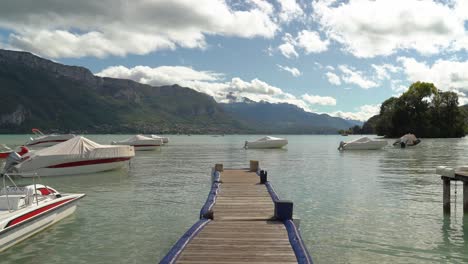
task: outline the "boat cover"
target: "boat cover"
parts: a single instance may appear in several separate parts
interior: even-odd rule
[[[24,161],[17,165],[16,168],[28,169],[41,168],[55,164],[59,164],[67,162],[86,160],[134,157],[135,153],[133,147],[129,146],[114,145],[102,145],[81,136],[77,136],[69,140],[41,150],[36,151],[24,156]]]
[[[283,138],[279,138],[268,136],[255,140],[258,141],[263,141],[278,140],[284,140]]]
[[[112,142],[113,145],[120,144],[130,145],[137,144],[149,144],[147,143],[159,144],[159,145],[163,143],[163,140],[158,138],[152,138],[141,135],[136,135],[121,141],[116,141]]]

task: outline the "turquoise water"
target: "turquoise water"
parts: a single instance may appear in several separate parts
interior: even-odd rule
[[[250,159],[258,159],[262,167],[267,169],[269,177],[281,198],[293,200],[295,204],[295,216],[300,218],[302,235],[316,263],[468,263],[468,215],[464,216],[462,210],[462,188],[459,183],[457,195],[452,192],[452,216],[444,216],[442,212],[442,186],[440,178],[433,173],[435,166],[442,165],[454,166],[467,164],[468,139],[427,139],[415,148],[401,149],[389,147],[380,151],[338,152],[336,148],[341,140],[352,140],[354,136],[287,136],[289,144],[286,150],[243,150],[243,141],[260,137],[236,135],[223,137],[201,136],[170,136],[170,144],[154,152],[138,152],[129,169],[90,175],[43,178],[44,182],[63,192],[87,193],[75,214],[50,228],[0,254],[0,263],[157,263],[174,243],[197,219],[199,211],[205,201],[210,186],[210,168],[216,163],[224,163],[224,167],[246,167]],[[0,135],[0,144],[17,145],[26,141],[27,135]],[[126,135],[89,135],[90,139],[103,143],[126,138]]]

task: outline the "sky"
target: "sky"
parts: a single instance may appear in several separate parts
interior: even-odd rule
[[[309,112],[324,113],[349,119],[364,120],[379,112],[380,103],[393,96],[398,96],[416,81],[433,82],[439,90],[457,92],[461,104],[468,104],[468,0],[211,0],[15,0],[0,0],[0,48],[27,51],[64,64],[83,66],[100,76],[130,79],[155,86],[179,84],[213,96],[217,102],[227,102],[227,95],[234,95],[240,100],[244,97],[257,101],[293,104]]]

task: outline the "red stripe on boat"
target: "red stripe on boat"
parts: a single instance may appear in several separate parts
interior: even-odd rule
[[[54,208],[58,206],[71,200],[73,200],[76,198],[69,198],[43,207],[30,212],[23,215],[12,220],[7,224],[5,228],[8,227],[15,225],[22,222],[50,209]]]
[[[41,141],[30,144],[27,144],[27,146],[30,146],[39,144],[43,143],[58,142],[64,142],[68,140],[48,140],[46,141]]]
[[[0,158],[4,158],[3,159],[8,157],[11,152],[7,152],[9,153],[0,153]]]
[[[118,162],[130,160],[130,157],[122,157],[118,158],[99,159],[95,160],[88,160],[72,162],[65,163],[49,166],[46,168],[60,168],[71,167],[82,166],[99,164],[108,163]]]
[[[148,144],[146,145],[133,145],[131,146],[138,147],[150,147],[159,146],[161,145]]]

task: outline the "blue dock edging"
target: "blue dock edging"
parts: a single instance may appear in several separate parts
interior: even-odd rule
[[[220,172],[216,171],[212,171],[212,178],[213,180],[211,188],[206,201],[204,205],[200,211],[200,219],[213,219],[212,215],[211,210],[214,205],[216,202],[216,198],[219,191],[220,181]]]
[[[288,233],[288,237],[299,264],[313,264],[313,260],[306,247],[303,240],[297,227],[292,219],[288,220],[284,220],[283,222],[285,226]],[[279,197],[270,182],[266,180],[265,185],[272,199],[275,204],[280,201]]]
[[[182,252],[188,243],[211,221],[210,219],[202,219],[198,221],[197,221],[190,229],[186,231],[184,235],[178,240],[167,254],[160,262],[160,264],[171,264],[175,263],[175,262]]]

